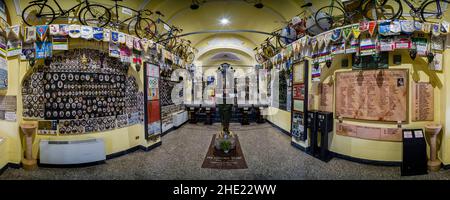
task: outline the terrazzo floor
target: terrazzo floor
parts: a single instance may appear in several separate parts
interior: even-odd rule
[[[400,167],[385,167],[361,164],[340,159],[335,157],[328,163],[324,163],[291,146],[289,137],[274,128],[269,123],[256,125],[242,126],[238,124],[232,124],[230,129],[238,134],[244,155],[249,169],[225,170],[200,168],[205,156],[213,134],[219,129],[220,125],[216,124],[211,126],[187,124],[180,128],[164,136],[162,145],[148,152],[138,151],[116,158],[108,160],[104,164],[80,168],[39,168],[38,170],[29,172],[22,169],[8,169],[0,176],[0,180],[11,179],[130,179],[198,179],[206,180],[211,179],[254,179],[258,180],[273,179],[397,179],[450,179],[450,170],[444,170],[426,175],[404,177],[400,177]]]

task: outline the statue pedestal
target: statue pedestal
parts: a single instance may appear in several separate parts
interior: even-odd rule
[[[427,161],[428,169],[431,171],[439,171],[441,167],[441,162],[437,157],[437,142],[438,136],[442,128],[442,125],[436,124],[429,124],[425,126],[425,132],[430,142],[429,147],[430,145],[430,158],[428,162]]]
[[[32,153],[32,140],[33,134],[34,134],[37,127],[35,124],[21,124],[20,126],[24,134],[26,143],[25,144],[25,149],[26,149],[25,153],[25,157],[22,161],[23,168],[26,170],[32,170],[37,168],[37,160],[33,158]]]
[[[232,132],[230,130],[230,132],[227,137],[226,135],[222,132],[216,134],[214,145],[216,150],[221,150],[222,152],[221,143],[225,141],[229,141],[231,145],[231,146],[229,150],[232,150],[236,148],[236,138]],[[227,153],[229,152],[224,152]]]

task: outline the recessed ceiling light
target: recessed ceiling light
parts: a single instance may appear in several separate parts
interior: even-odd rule
[[[220,24],[223,25],[228,25],[230,22],[228,18],[223,18],[221,19],[220,20]]]

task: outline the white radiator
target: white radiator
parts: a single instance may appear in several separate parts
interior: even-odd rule
[[[172,114],[174,127],[178,127],[180,126],[188,120],[188,115],[187,111],[182,111],[180,112],[174,113]]]
[[[58,164],[62,165],[67,164],[80,164],[106,160],[105,145],[103,139],[91,139],[87,140],[67,141],[41,140],[40,143],[40,164]]]

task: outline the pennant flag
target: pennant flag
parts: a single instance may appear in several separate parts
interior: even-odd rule
[[[332,31],[334,32],[333,33],[331,39],[331,40],[335,42],[341,38],[342,29],[336,29]]]
[[[359,38],[360,34],[361,33],[359,28],[359,24],[356,24],[352,26],[352,30],[354,38]]]
[[[60,28],[58,24],[50,24],[49,27],[50,31],[50,35],[58,35],[60,30],[59,30]]]
[[[369,30],[369,22],[367,21],[361,21],[359,24],[359,28],[360,32],[364,32]]]
[[[343,35],[345,40],[349,40],[350,36],[352,35],[352,31],[351,27],[347,27],[343,29]]]
[[[374,36],[373,35],[375,32],[377,24],[377,21],[370,21],[369,24],[368,29],[370,36]]]
[[[111,38],[111,30],[109,29],[104,29],[103,32],[103,41],[105,42],[109,42]]]
[[[115,43],[114,44],[118,43],[119,37],[119,33],[114,31],[111,31],[111,42]]]
[[[69,28],[69,36],[72,38],[79,38],[81,35],[81,26],[79,25],[70,25]]]
[[[45,40],[47,35],[48,25],[38,25],[40,26],[36,26],[36,32],[39,37],[39,38],[41,41]]]
[[[104,34],[103,33],[103,28],[95,27],[93,29],[93,36],[94,40],[99,41],[103,41]]]

